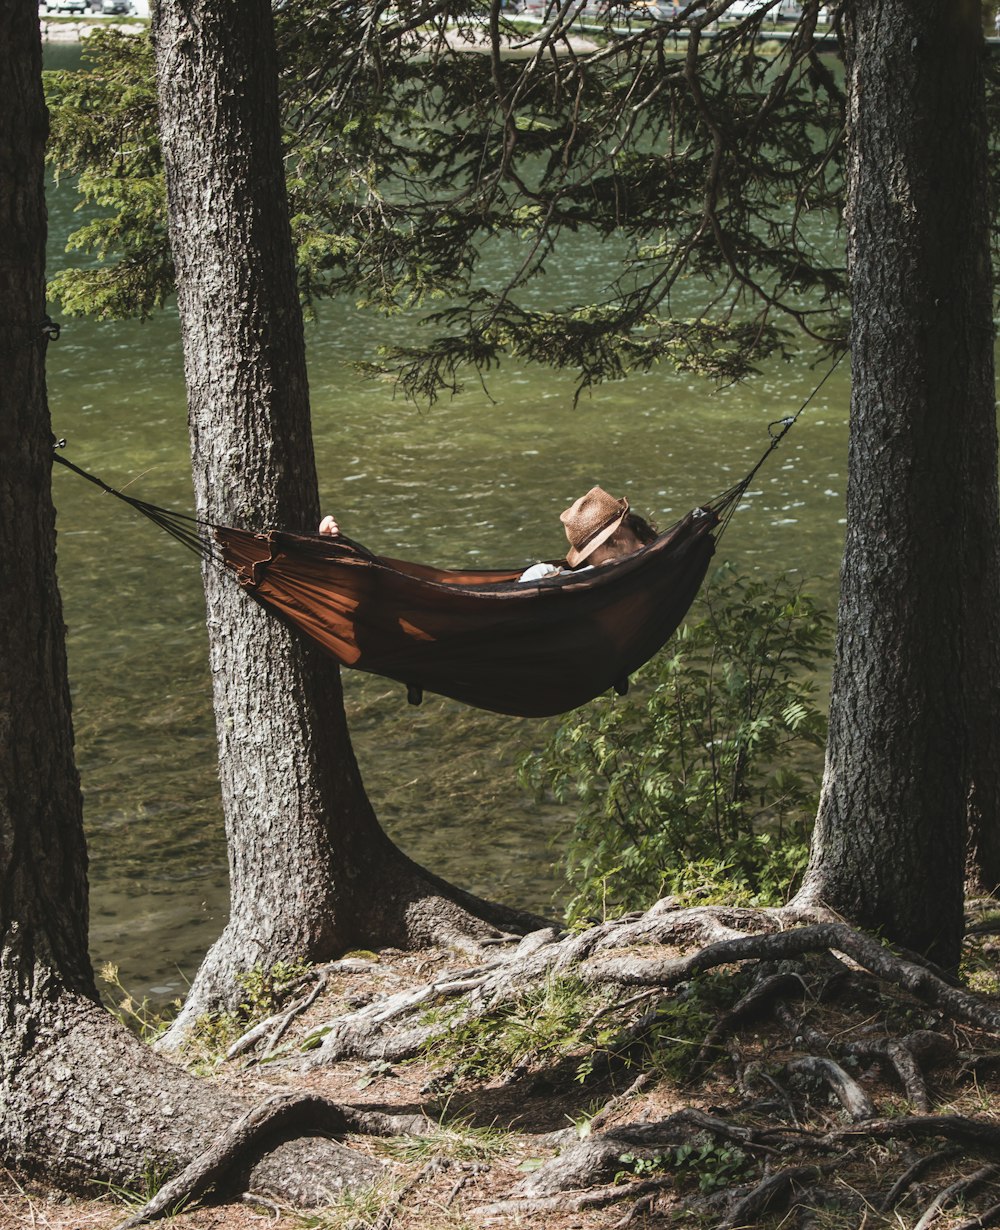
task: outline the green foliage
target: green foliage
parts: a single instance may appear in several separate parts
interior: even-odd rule
[[[744,1179],[757,1167],[753,1159],[739,1147],[716,1141],[702,1134],[681,1145],[652,1156],[637,1155],[633,1153],[622,1154],[619,1159],[624,1168],[616,1176],[616,1182],[628,1177],[646,1178],[667,1172],[675,1173],[679,1181],[694,1180],[702,1193],[709,1193],[726,1188]]]
[[[495,1012],[465,1020],[453,1012],[438,1017],[443,1028],[424,1045],[424,1058],[436,1066],[448,1070],[448,1084],[463,1081],[484,1081],[548,1061],[557,1061],[573,1053],[587,1052],[584,1076],[593,1065],[593,1052],[611,1048],[620,1029],[604,1012],[613,1005],[603,992],[594,991],[577,978],[552,976],[539,986],[526,988],[523,993],[501,1004]]]
[[[167,233],[166,196],[157,123],[157,105],[152,47],[146,31],[126,32],[109,28],[96,30],[84,43],[82,70],[45,73],[45,91],[51,119],[48,157],[57,177],[73,177],[89,219],[71,236],[67,248],[92,255],[98,263],[65,269],[52,278],[50,292],[69,313],[90,313],[102,318],[151,315],[173,291],[174,274]]]
[[[508,355],[576,370],[582,386],[665,363],[719,380],[739,378],[767,355],[789,353],[797,328],[822,350],[841,347],[844,274],[834,235],[842,207],[841,139],[843,100],[836,76],[810,44],[819,0],[807,0],[797,36],[763,54],[737,23],[710,40],[692,36],[690,57],[676,54],[673,22],[634,22],[624,33],[613,5],[601,20],[598,55],[569,54],[576,6],[555,4],[543,29],[516,23],[485,0],[412,0],[374,7],[345,0],[291,0],[275,13],[290,211],[304,303],[342,292],[377,311],[426,310],[427,345],[385,352],[377,369],[394,373],[408,393],[427,399],[458,386],[464,371],[486,371]],[[53,166],[75,177],[92,215],[70,241],[99,263],[59,274],[52,289],[68,311],[148,315],[172,289],[149,37],[106,30],[88,40],[84,72],[49,75]],[[552,260],[570,261],[595,241],[609,244],[618,274],[593,304],[547,301],[538,286]],[[491,55],[456,54],[453,41],[464,34],[489,44]],[[697,30],[708,0],[696,0],[685,9],[684,27]],[[527,56],[506,57],[503,40],[527,37]]]
[[[277,962],[268,969],[258,966],[239,975],[238,980],[243,992],[240,1003],[231,1011],[209,1013],[198,1019],[189,1048],[193,1053],[215,1058],[224,1053],[231,1044],[256,1023],[272,1015],[300,984],[311,968],[307,962],[299,960],[291,962]]]
[[[581,387],[666,362],[717,381],[742,378],[767,356],[788,354],[802,337],[820,352],[843,349],[847,314],[842,236],[844,99],[839,65],[813,42],[820,0],[804,0],[801,17],[783,43],[757,43],[760,18],[734,22],[704,37],[708,0],[683,4],[677,21],[623,22],[623,6],[610,6],[582,32],[600,48],[593,56],[569,51],[581,21],[574,4],[552,5],[542,28],[501,12],[493,25],[488,0],[414,0],[370,6],[347,0],[290,0],[275,14],[290,208],[303,302],[343,293],[382,313],[430,309],[426,345],[386,349],[374,370],[392,373],[410,395],[430,399],[511,356],[578,371]],[[58,174],[77,177],[89,217],[70,242],[98,262],[58,273],[51,288],[66,310],[109,316],[150,314],[173,289],[149,35],[104,28],[87,39],[84,72],[46,74],[52,129],[50,156]],[[571,262],[593,242],[608,243],[617,274],[591,304],[550,301],[539,287],[553,261]],[[1000,56],[986,56],[992,145],[1000,132]],[[491,55],[456,54],[449,38],[466,33],[488,43]],[[521,42],[527,54],[515,59],[501,54],[504,38]]]
[[[111,988],[115,1001],[111,1011],[120,1021],[143,1041],[152,1042],[166,1030],[180,1006],[180,1000],[174,1001],[169,1011],[152,1008],[146,996],[140,1002],[122,984],[118,966],[108,962],[100,970],[100,980]]]
[[[706,588],[707,616],[681,629],[670,646],[638,675],[628,698],[603,698],[564,719],[547,747],[523,763],[522,776],[529,784],[577,807],[567,874],[575,893],[568,910],[570,921],[646,906],[665,893],[732,898],[759,904],[782,900],[805,867],[809,823],[815,811],[826,725],[812,675],[828,647],[829,620],[800,589],[782,581],[771,584],[738,575],[723,566]]]
[[[296,176],[294,194],[303,284],[309,296],[346,290],[386,312],[445,301],[426,317],[430,339],[421,347],[386,348],[374,369],[394,373],[409,394],[426,400],[459,387],[463,370],[487,371],[509,355],[579,371],[582,386],[667,362],[720,380],[744,376],[763,356],[788,352],[796,326],[825,348],[840,346],[844,264],[831,241],[841,209],[840,139],[844,103],[836,77],[809,48],[817,0],[808,0],[800,38],[762,55],[736,25],[711,40],[692,39],[690,59],[676,53],[672,22],[634,23],[623,34],[621,7],[600,17],[600,55],[571,54],[567,46],[581,20],[570,5],[551,5],[544,26],[523,29],[482,0],[396,4],[374,22],[364,5],[294,0],[281,13],[280,38],[287,68],[284,84]],[[537,284],[553,260],[573,262],[593,242],[607,242],[620,273],[594,303],[548,302]],[[454,40],[465,34],[491,47],[488,72],[482,56],[454,54]],[[684,7],[686,29],[697,26],[706,0]],[[526,39],[526,56],[504,56],[504,39]],[[496,251],[506,272],[497,279]]]
[[[631,1061],[644,1069],[652,1069],[673,1082],[683,1082],[689,1079],[693,1070],[692,1063],[721,1014],[733,1005],[747,989],[748,978],[744,972],[713,972],[695,977],[673,995],[661,1000],[643,1033],[641,1048]]]
[[[678,994],[665,998],[651,1011],[647,996],[623,999],[620,994],[607,988],[595,988],[574,977],[551,975],[540,985],[526,987],[521,993],[501,1003],[494,1011],[465,1019],[458,1008],[435,1016],[440,1028],[424,1045],[424,1059],[447,1074],[438,1086],[449,1088],[462,1082],[481,1082],[572,1060],[575,1080],[584,1085],[603,1062],[612,1059],[625,1066],[653,1070],[673,1080],[680,1080],[691,1070],[691,1062],[721,1010],[732,1004],[745,989],[742,977],[713,973],[694,978]],[[641,1015],[644,1019],[638,1033],[635,1025]],[[585,1121],[577,1130],[585,1135]]]

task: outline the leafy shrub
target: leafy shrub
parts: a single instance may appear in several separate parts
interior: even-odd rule
[[[652,1006],[647,995],[623,998],[618,987],[593,985],[569,974],[549,974],[541,983],[526,985],[516,994],[500,1001],[489,1011],[470,1015],[460,1003],[424,1014],[423,1022],[440,1027],[423,1043],[423,1058],[443,1073],[433,1082],[437,1091],[448,1091],[465,1082],[484,1082],[500,1078],[507,1082],[530,1069],[553,1069],[571,1060],[573,1080],[584,1086],[611,1066],[651,1070],[675,1082],[691,1074],[691,1063],[717,1019],[745,993],[748,983],[742,972],[707,972],[693,977],[682,990]]]
[[[652,1156],[624,1153],[618,1159],[624,1168],[615,1176],[618,1183],[629,1177],[643,1179],[671,1171],[681,1180],[686,1178],[695,1180],[700,1191],[707,1193],[729,1187],[745,1178],[755,1167],[754,1160],[738,1147],[711,1140],[701,1133],[694,1140]]]
[[[567,876],[575,891],[567,912],[571,921],[645,906],[665,893],[769,904],[783,899],[804,871],[821,772],[827,720],[816,702],[814,672],[829,648],[830,620],[801,589],[782,578],[772,583],[741,576],[724,564],[705,589],[706,616],[680,630],[670,645],[638,674],[628,698],[602,698],[565,719],[545,748],[522,764],[522,779],[579,808],[571,838]]]

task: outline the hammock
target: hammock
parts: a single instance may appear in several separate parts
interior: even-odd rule
[[[795,419],[787,419],[749,475],[710,504],[695,510],[634,555],[593,568],[533,582],[519,583],[520,571],[446,571],[374,554],[349,538],[275,531],[264,533],[208,524],[121,493],[56,453],[54,459],[135,508],[191,548],[231,569],[251,597],[317,642],[343,666],[384,676],[405,685],[410,702],[419,704],[425,690],[486,710],[515,716],[542,717],[566,712],[613,688],[624,694],[629,675],[660,649],[682,621],[705,576],[717,539],[754,475]]]
[[[535,582],[519,583],[517,571],[445,571],[373,554],[345,538],[276,532],[260,535],[227,527],[214,528],[225,561],[252,597],[310,636],[342,665],[384,676],[406,685],[411,702],[418,703],[425,690],[498,713],[528,717],[548,716],[573,709],[612,687],[625,691],[629,675],[659,650],[684,617],[702,581],[715,548],[711,532],[719,519],[715,512],[698,510],[639,552],[620,561]]]

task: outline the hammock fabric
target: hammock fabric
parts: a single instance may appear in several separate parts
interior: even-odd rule
[[[624,693],[629,675],[660,649],[684,617],[704,577],[715,546],[711,532],[720,519],[712,509],[698,509],[633,556],[600,567],[535,582],[519,583],[517,571],[445,571],[372,554],[347,538],[277,532],[259,534],[227,527],[214,527],[223,558],[253,598],[313,638],[343,666],[385,676],[406,685],[415,704],[425,689],[489,711],[539,718],[569,711],[613,687]]]

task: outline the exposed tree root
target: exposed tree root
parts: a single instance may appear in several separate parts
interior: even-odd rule
[[[777,999],[791,995],[802,995],[805,991],[805,985],[800,975],[793,973],[780,973],[766,976],[756,981],[749,991],[727,1012],[720,1019],[704,1040],[696,1058],[695,1067],[698,1071],[716,1058],[718,1049],[723,1040],[738,1026],[753,1018],[756,1014],[773,1007]]]
[[[168,1182],[141,1208],[120,1225],[118,1230],[133,1230],[200,1196],[235,1172],[246,1169],[247,1160],[276,1138],[322,1133],[335,1138],[357,1131],[380,1135],[420,1132],[424,1121],[419,1117],[394,1117],[358,1111],[312,1095],[282,1093],[249,1110],[232,1124],[204,1151]],[[357,1161],[357,1155],[345,1148],[341,1150],[341,1166],[351,1168]]]
[[[519,944],[418,986],[395,992],[326,1022],[322,1046],[296,1062],[309,1068],[351,1057],[398,1060],[425,1051],[435,1038],[463,1029],[484,1030],[482,1048],[531,987],[540,990],[554,979],[571,978],[584,988],[642,987],[639,994],[606,998],[584,1018],[584,1032],[612,1022],[618,1027],[608,1062],[638,1066],[591,1120],[584,1140],[571,1129],[543,1138],[561,1151],[498,1200],[475,1211],[484,1220],[573,1212],[628,1201],[620,1227],[657,1215],[682,1190],[686,1207],[699,1206],[718,1230],[734,1230],[785,1208],[805,1228],[829,1206],[888,1217],[902,1202],[923,1230],[961,1204],[983,1205],[965,1224],[967,1230],[1000,1222],[1000,1123],[952,1112],[931,1114],[935,1096],[930,1078],[943,1065],[954,1075],[997,1053],[1000,1004],[971,992],[914,955],[897,953],[837,920],[782,910],[678,909],[661,902],[650,911],[569,936],[549,928],[527,935]],[[720,1005],[715,1024],[693,1044],[686,1078],[707,1082],[720,1064],[730,1069],[723,1081],[742,1093],[743,1101],[716,1114],[689,1108],[652,1122],[620,1123],[623,1112],[659,1080],[655,1070],[662,1020],[711,971],[733,972],[731,1001]],[[744,1034],[767,1029],[769,1051],[744,1057]],[[699,1167],[721,1169],[700,1195],[685,1188]],[[529,1074],[531,1063],[519,1063],[497,1087],[515,1086]],[[907,1100],[886,1114],[885,1097]],[[981,1053],[971,1038],[990,1034]],[[447,1008],[445,1023],[427,1010]],[[867,1160],[878,1149],[878,1167]]]
[[[259,1059],[267,1059],[295,1018],[307,1010],[325,990],[328,984],[328,971],[320,968],[314,980],[314,984],[306,994],[297,1000],[286,1010],[268,1017],[255,1025],[229,1046],[226,1052],[226,1058],[231,1060],[253,1047],[262,1038],[268,1038]],[[371,966],[371,962],[362,962],[366,966]]]
[[[778,1204],[787,1205],[792,1194],[797,1189],[807,1190],[806,1185],[812,1183],[832,1168],[831,1165],[808,1164],[788,1167],[769,1175],[745,1195],[734,1202],[720,1224],[718,1230],[726,1230],[755,1224],[762,1215]]]
[[[879,1203],[878,1211],[886,1213],[895,1208],[912,1186],[919,1179],[929,1170],[960,1155],[962,1151],[954,1146],[946,1147],[918,1157],[899,1177]]]
[[[201,1017],[214,1011],[234,1008],[243,993],[239,976],[258,963],[270,966],[279,961],[325,961],[354,943],[411,949],[439,944],[464,953],[468,960],[477,960],[485,944],[518,940],[526,932],[549,924],[541,916],[480,898],[434,875],[405,856],[382,834],[373,863],[355,871],[355,883],[378,883],[378,894],[364,893],[361,899],[340,901],[335,926],[332,918],[312,919],[308,914],[298,921],[324,923],[316,936],[293,932],[278,938],[271,917],[276,907],[269,899],[250,897],[255,909],[231,907],[229,922],[202,962],[179,1014],[156,1042],[157,1050],[177,1053],[191,1037]]]
[[[952,1230],[983,1230],[987,1227],[996,1226],[1000,1221],[1000,1203],[996,1203],[972,1218],[958,1224]]]
[[[634,982],[669,987],[698,971],[694,954],[690,971],[678,964],[673,978],[666,980],[633,978],[629,972],[644,966],[631,957],[603,963],[593,959],[596,953],[642,944],[679,945],[709,937],[717,942],[700,952],[752,939],[734,928],[738,922],[749,930],[773,932],[802,916],[798,913],[714,907],[669,911],[660,903],[642,916],[600,924],[580,934],[565,935],[550,927],[530,933],[515,947],[482,964],[465,968],[433,983],[380,1000],[355,1013],[346,1014],[326,1023],[323,1043],[309,1063],[316,1067],[349,1057],[395,1060],[414,1054],[435,1033],[435,1026],[421,1026],[418,1019],[425,1008],[465,996],[468,1016],[495,1010],[501,1003],[548,976],[571,972],[595,982]],[[721,956],[718,965],[759,955],[751,951],[744,957]]]
[[[913,1230],[926,1230],[943,1210],[965,1198],[970,1197],[985,1183],[1000,1174],[1000,1168],[992,1164],[980,1168],[971,1175],[965,1176],[950,1184],[939,1192],[917,1222]]]
[[[559,1196],[537,1197],[516,1197],[480,1207],[475,1211],[485,1219],[512,1216],[519,1218],[538,1214],[576,1212],[591,1208],[600,1208],[625,1199],[632,1199],[663,1191],[672,1185],[672,1179],[663,1178],[643,1181],[628,1185],[614,1183],[584,1191],[570,1192]]]
[[[439,1202],[478,1224],[622,1207],[611,1219],[621,1228],[667,1220],[682,1207],[716,1230],[777,1221],[806,1230],[835,1218],[879,1230],[894,1223],[929,1230],[964,1219],[966,1230],[1000,1224],[1000,1117],[979,1113],[1000,1052],[1000,1004],[974,994],[911,955],[898,954],[838,922],[784,911],[673,908],[662,903],[648,912],[569,935],[550,928],[481,949],[480,961],[445,970],[439,953],[423,966],[351,960],[316,967],[295,986],[292,1001],[229,1050],[240,1065],[271,1054],[268,1071],[309,1071],[308,1081],[357,1081],[355,1059],[398,1061],[413,1056],[442,1071],[422,1088],[457,1095],[450,1112],[494,1122],[498,1105],[515,1121],[527,1105],[535,1106],[534,1149],[545,1161],[498,1197],[493,1175],[487,1205],[477,1193],[490,1163],[437,1157],[397,1190],[375,1224],[387,1230],[433,1185]],[[386,1169],[366,1151],[339,1143],[347,1134],[419,1134],[432,1129],[425,1118],[358,1111],[322,1097],[282,1095],[247,1113],[234,1100],[173,1157],[188,1167],[126,1224],[133,1226],[207,1192],[259,1191],[304,1202],[365,1186]],[[316,1026],[317,1008],[337,978],[355,1007]],[[75,1104],[66,1129],[76,1137],[90,1129]],[[395,1073],[387,1073],[379,1105],[389,1106]],[[94,1088],[95,1106],[118,1090]],[[340,1065],[328,1078],[314,1070],[326,1063]],[[355,973],[367,984],[351,995]],[[320,1131],[326,1139],[288,1139]]]
[[[856,1122],[869,1120],[875,1116],[875,1109],[871,1101],[855,1080],[838,1064],[829,1058],[813,1056],[807,1056],[789,1061],[785,1066],[785,1071],[791,1075],[803,1074],[826,1082],[851,1119]]]
[[[622,1154],[629,1153],[635,1157],[651,1160],[665,1150],[682,1145],[700,1132],[716,1139],[749,1147],[758,1143],[752,1130],[734,1125],[709,1114],[689,1108],[656,1123],[629,1124],[574,1142],[555,1158],[519,1183],[511,1195],[516,1199],[528,1199],[580,1188],[609,1179],[622,1170]],[[770,1145],[761,1143],[760,1147],[769,1153]]]
[[[56,1182],[61,1188],[90,1194],[98,1184],[135,1191],[165,1175],[182,1175],[162,1189],[148,1217],[214,1185],[236,1195],[251,1189],[289,1204],[316,1207],[347,1191],[366,1190],[384,1171],[384,1166],[365,1151],[316,1134],[417,1134],[426,1128],[425,1118],[362,1112],[316,1099],[285,1097],[248,1113],[245,1100],[225,1087],[195,1076],[152,1053],[96,1002],[66,993],[29,1004],[32,1047],[21,1047],[15,1064],[6,1066],[0,1086],[0,1156],[21,1175]]]
[[[991,1121],[960,1115],[920,1115],[871,1120],[853,1127],[843,1128],[827,1134],[822,1140],[825,1145],[833,1147],[847,1139],[862,1136],[872,1139],[922,1140],[929,1138],[941,1138],[1000,1157],[1000,1125]]]
[[[958,987],[927,965],[897,955],[870,938],[841,923],[826,922],[778,931],[796,916],[779,911],[726,910],[709,907],[673,913],[655,908],[639,919],[602,924],[579,935],[565,936],[550,928],[529,934],[511,951],[481,965],[465,968],[433,983],[377,1001],[363,1009],[326,1022],[324,1040],[310,1062],[318,1066],[349,1057],[398,1060],[417,1052],[435,1033],[435,1026],[420,1024],[420,1015],[426,1008],[464,997],[461,1020],[495,1011],[500,1004],[548,976],[571,972],[593,984],[643,985],[667,990],[710,970],[747,961],[786,961],[816,953],[839,952],[880,979],[941,1010],[953,1019],[986,1030],[1000,1032],[1000,1008]],[[716,936],[722,928],[730,934],[687,955],[664,960],[626,956],[603,958],[599,954],[641,944],[677,945],[706,934]],[[756,930],[755,934],[732,934],[736,921]]]

